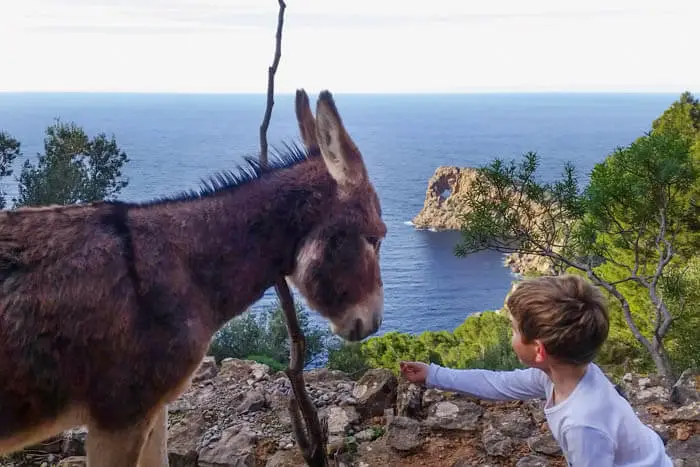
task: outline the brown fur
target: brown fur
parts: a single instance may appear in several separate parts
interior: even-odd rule
[[[361,155],[346,132],[329,92],[320,93],[315,120],[304,91],[298,91],[296,109],[301,133],[309,155],[238,181],[233,175],[202,192],[144,204],[104,202],[64,207],[26,208],[0,213],[0,454],[13,451],[75,425],[89,425],[88,457],[91,465],[133,465],[143,449],[142,465],[168,465],[162,457],[164,405],[181,395],[206,352],[214,331],[255,302],[281,276],[288,276],[314,309],[330,320],[337,334],[355,341],[375,332],[382,321],[382,288],[378,257],[379,243],[386,233],[377,196],[368,178]],[[109,452],[128,449],[120,461]]]

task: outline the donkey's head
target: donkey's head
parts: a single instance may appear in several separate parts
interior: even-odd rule
[[[335,186],[332,192],[331,208],[304,239],[298,251],[294,270],[290,278],[311,307],[330,320],[333,332],[347,340],[360,340],[377,331],[382,321],[383,309],[383,288],[379,264],[380,243],[386,234],[386,226],[382,220],[379,199],[369,179],[361,154],[346,131],[330,93],[326,91],[320,92],[315,119],[312,113],[306,93],[300,89],[296,95],[296,113],[303,141],[310,153],[319,152]]]

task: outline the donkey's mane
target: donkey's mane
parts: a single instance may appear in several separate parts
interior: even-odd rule
[[[202,180],[199,189],[186,190],[172,195],[157,198],[149,202],[136,204],[142,206],[173,202],[194,200],[217,195],[223,192],[229,192],[234,189],[249,183],[277,170],[288,168],[321,154],[316,147],[310,151],[296,142],[287,143],[285,142],[282,149],[272,147],[267,166],[262,165],[258,156],[243,156],[244,163],[231,170],[223,170],[215,173],[207,178]]]

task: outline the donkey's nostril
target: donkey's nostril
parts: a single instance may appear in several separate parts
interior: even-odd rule
[[[355,340],[360,338],[361,335],[362,337],[363,324],[362,322],[359,318],[355,320],[355,325],[352,331],[352,335]]]

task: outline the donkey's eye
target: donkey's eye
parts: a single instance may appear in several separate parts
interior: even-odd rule
[[[379,237],[371,236],[367,236],[366,239],[374,249],[378,249],[380,245],[381,241],[380,241]]]

